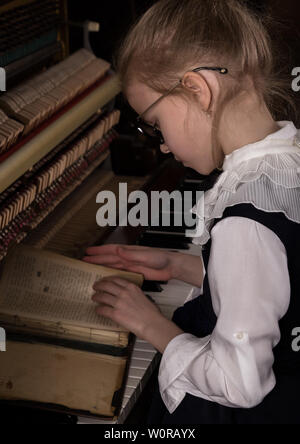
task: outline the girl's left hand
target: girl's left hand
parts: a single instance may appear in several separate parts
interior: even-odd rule
[[[128,281],[118,277],[110,276],[112,277],[106,277],[95,283],[93,287],[96,293],[92,296],[92,300],[100,305],[96,309],[98,314],[108,318],[130,331],[142,339],[146,339],[145,334],[149,326],[166,321],[156,305],[149,300],[138,286]]]

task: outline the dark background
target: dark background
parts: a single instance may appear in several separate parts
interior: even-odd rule
[[[79,1],[69,0],[68,4],[70,20],[78,21],[91,20],[100,22],[101,26],[100,32],[91,34],[90,42],[93,50],[96,55],[105,59],[111,61],[115,50],[130,26],[141,14],[157,0],[99,0],[101,1],[89,0]],[[279,67],[284,73],[292,78],[291,73],[293,68],[300,66],[300,31],[299,27],[300,19],[300,0],[241,0],[246,2],[260,14],[264,14],[265,11],[271,11],[275,21],[272,31],[273,40],[275,40],[280,51],[277,62]],[[82,46],[82,34],[79,29],[71,27],[70,32],[70,48],[72,52]],[[300,109],[300,93],[292,92],[297,108]],[[296,115],[294,120],[300,127],[300,117]]]
[[[116,46],[133,22],[149,7],[159,0],[99,0],[101,1],[89,0],[80,1],[68,0],[69,18],[75,21],[93,20],[101,23],[101,28],[100,33],[92,34],[91,39],[92,48],[97,55],[110,60]],[[300,0],[240,0],[245,2],[261,15],[270,8],[275,19],[284,25],[284,35],[278,36],[284,45],[288,44],[290,49],[296,53],[300,48],[300,34],[298,29],[298,25],[300,20]],[[77,49],[82,42],[78,30],[71,29],[71,49]],[[279,30],[276,25],[275,32]]]

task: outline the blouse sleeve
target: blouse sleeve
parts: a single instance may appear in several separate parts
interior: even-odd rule
[[[205,338],[199,338],[190,334],[183,334],[176,337],[169,343],[162,357],[159,373],[159,381],[161,396],[170,413],[174,412],[187,393],[228,407],[239,408],[250,408],[259,404],[274,387],[276,383],[272,369],[274,358],[272,350],[278,343],[280,339],[279,321],[287,311],[290,300],[290,282],[287,261],[286,249],[275,233],[256,221],[240,217],[231,217],[221,220],[211,231],[212,243],[209,262],[207,270],[213,306],[217,318],[217,324],[211,335]]]

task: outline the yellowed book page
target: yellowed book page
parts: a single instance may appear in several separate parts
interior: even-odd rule
[[[23,318],[80,326],[88,328],[118,331],[124,331],[124,329],[107,319],[96,314],[95,309],[96,305],[91,299],[94,292],[92,287],[95,282],[105,276],[115,275],[131,281],[141,286],[143,281],[142,275],[86,263],[82,261],[63,256],[47,251],[24,246],[20,246],[15,249],[13,253],[8,256],[1,271],[0,288],[0,310],[1,314],[14,315]]]

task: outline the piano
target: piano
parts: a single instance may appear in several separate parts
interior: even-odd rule
[[[185,227],[98,227],[95,216],[99,206],[96,202],[96,195],[102,190],[111,190],[118,196],[119,183],[127,183],[129,192],[141,189],[147,193],[153,191],[204,191],[212,186],[218,173],[205,177],[185,168],[169,156],[146,175],[127,176],[114,174],[110,154],[110,143],[118,137],[116,127],[120,118],[120,110],[115,107],[115,100],[120,92],[119,82],[109,63],[97,57],[84,47],[69,56],[69,50],[66,0],[10,0],[0,3],[0,65],[4,67],[7,77],[7,92],[0,95],[0,263],[16,243],[22,243],[80,259],[88,246],[113,243],[148,245],[198,255],[202,252],[184,234]],[[121,407],[113,419],[100,419],[87,415],[80,416],[61,414],[61,421],[68,417],[79,423],[90,423],[125,424],[153,373],[158,368],[160,356],[150,343],[135,338],[127,372]],[[165,316],[170,319],[175,309],[201,293],[202,289],[196,288],[182,282],[173,280],[168,282],[144,282],[143,290],[158,305]]]

